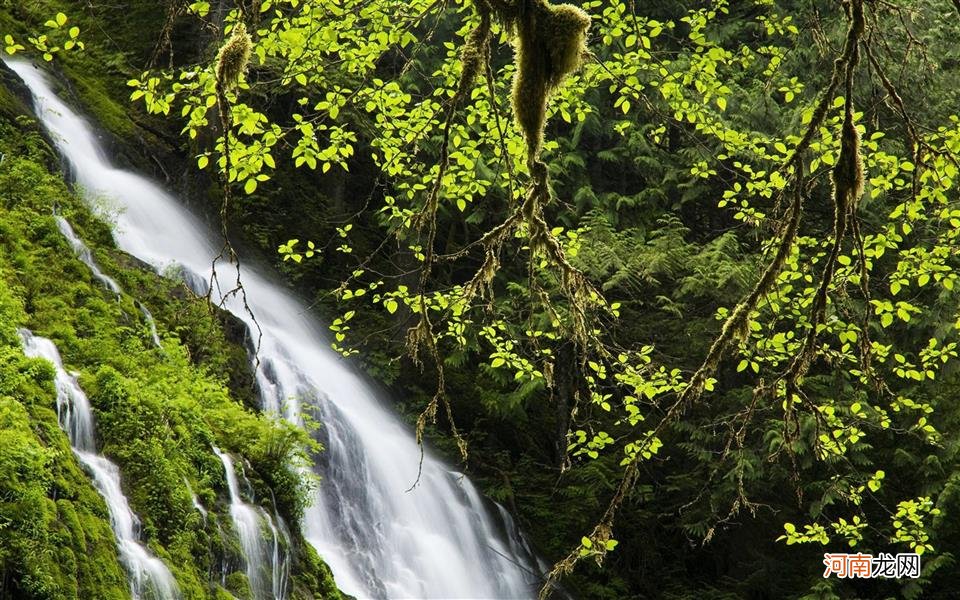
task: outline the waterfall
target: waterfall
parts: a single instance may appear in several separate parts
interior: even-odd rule
[[[120,296],[121,290],[117,282],[102,272],[94,259],[90,250],[75,233],[68,221],[57,214],[55,218],[59,229],[71,246],[74,252],[83,263],[88,266],[95,278],[116,295]]]
[[[261,508],[248,504],[242,499],[235,469],[231,456],[214,447],[213,451],[220,459],[223,465],[230,498],[230,514],[240,543],[248,581],[255,600],[282,600],[285,596],[287,575],[289,570],[285,550],[280,547],[280,535],[271,517]]]
[[[108,509],[112,528],[116,538],[120,558],[130,575],[131,593],[134,599],[153,598],[160,600],[173,600],[180,597],[175,580],[163,562],[154,556],[138,541],[139,522],[122,491],[118,466],[95,452],[93,416],[88,398],[78,384],[75,377],[66,372],[57,348],[51,340],[33,335],[28,329],[18,329],[26,356],[44,358],[54,365],[58,420],[61,427],[68,435],[75,455],[91,475],[95,487],[104,499]]]
[[[309,316],[309,310],[270,275],[244,264],[241,273],[247,301],[257,320],[255,324],[237,296],[227,298],[226,308],[246,322],[251,331],[262,330],[256,376],[264,410],[277,412],[293,422],[300,422],[301,407],[309,402],[323,425],[319,433],[325,448],[314,468],[322,479],[305,512],[302,528],[305,537],[329,564],[341,590],[358,597],[423,598],[524,598],[536,595],[541,567],[512,522],[505,520],[502,512],[485,505],[473,484],[426,450],[419,483],[414,489],[421,457],[413,432],[388,409],[365,382],[329,346],[324,326]],[[194,289],[208,289],[212,258],[217,255],[222,242],[171,195],[147,178],[111,165],[89,124],[55,95],[44,74],[26,61],[7,59],[32,92],[36,113],[68,164],[79,185],[91,197],[109,197],[121,208],[114,236],[120,248],[153,266],[160,274],[178,270]],[[235,281],[234,265],[224,265],[217,278],[222,282]]]

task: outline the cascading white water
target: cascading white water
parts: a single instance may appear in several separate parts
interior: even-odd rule
[[[281,517],[276,512],[272,517],[261,508],[267,524],[270,530],[272,542],[271,555],[271,561],[273,565],[280,565],[279,569],[275,568],[272,591],[275,598],[280,599],[286,597],[288,584],[290,576],[290,566],[286,554],[291,546],[291,540],[287,529]]]
[[[55,218],[58,228],[67,240],[78,257],[91,271],[97,280],[119,297],[122,291],[118,283],[113,279],[102,272],[92,255],[91,251],[77,235],[68,221],[58,214]],[[147,324],[152,340],[156,347],[162,348],[154,318],[145,305],[137,303]]]
[[[159,337],[155,320],[151,312],[141,303],[137,303],[147,323],[151,336],[152,341],[157,348],[162,348],[162,344]]]
[[[188,480],[184,479],[184,483],[190,495],[192,504],[195,509],[201,514],[204,523],[207,523],[208,512],[202,505],[193,490]]]
[[[94,259],[90,250],[76,234],[67,220],[59,215],[55,217],[58,228],[67,240],[78,257],[91,271],[95,278],[116,295],[120,295],[121,290],[117,282],[102,272]]]
[[[304,305],[266,275],[245,265],[241,274],[247,300],[262,331],[257,376],[263,409],[276,411],[298,423],[302,404],[312,403],[318,412],[324,449],[315,468],[323,479],[304,516],[303,534],[329,564],[342,591],[361,597],[422,598],[517,598],[534,596],[539,586],[542,567],[508,515],[483,500],[471,482],[426,451],[418,486],[407,491],[417,479],[420,450],[411,431],[384,407],[372,391],[329,346],[320,327]],[[80,187],[92,197],[109,197],[121,208],[114,237],[120,247],[164,273],[177,268],[194,290],[207,290],[212,261],[222,244],[167,192],[146,178],[111,166],[90,126],[54,94],[44,74],[26,61],[8,60],[32,92],[38,116],[65,157]],[[229,297],[225,306],[254,331],[258,329],[238,297]],[[235,265],[223,265],[217,275],[221,282],[235,281]]]
[[[19,332],[26,356],[44,358],[53,364],[55,371],[55,383],[57,394],[57,409],[60,426],[68,434],[74,453],[91,475],[95,488],[99,491],[107,505],[121,560],[130,575],[131,593],[134,599],[174,600],[180,597],[174,578],[162,561],[151,554],[138,540],[139,520],[131,509],[121,487],[119,470],[115,464],[95,452],[93,417],[89,401],[74,377],[66,372],[57,348],[51,340],[34,335],[28,330],[20,328]]]
[[[285,597],[287,576],[289,569],[285,553],[280,547],[279,533],[271,517],[263,509],[246,503],[242,498],[232,457],[214,446],[213,451],[220,459],[223,465],[230,498],[230,512],[240,543],[250,588],[255,600],[281,600]]]
[[[53,363],[55,370],[56,403],[59,426],[66,432],[74,450],[89,453],[95,453],[94,428],[92,411],[88,398],[80,388],[74,377],[65,371],[58,351],[52,341],[33,335],[28,329],[18,329],[26,356],[44,358]]]

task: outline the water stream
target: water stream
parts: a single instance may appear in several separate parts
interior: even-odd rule
[[[418,486],[408,492],[417,477],[420,453],[412,431],[391,412],[357,373],[329,347],[324,326],[271,275],[243,265],[242,279],[248,302],[262,331],[257,378],[263,407],[296,422],[308,403],[322,424],[320,435],[325,448],[314,469],[323,479],[307,510],[301,527],[306,538],[330,565],[341,590],[359,597],[420,598],[521,598],[534,596],[540,584],[541,566],[508,514],[482,497],[472,483],[427,450]],[[33,94],[36,113],[61,152],[80,189],[90,198],[109,198],[120,210],[114,237],[120,248],[153,266],[160,274],[179,270],[194,289],[206,290],[210,283],[211,263],[222,242],[169,193],[148,178],[113,166],[89,123],[56,96],[45,74],[26,61],[7,59],[9,66],[19,74]],[[256,332],[256,326],[237,297],[230,297],[225,306]],[[236,280],[235,265],[223,265],[217,275],[222,283]]]
[[[141,303],[137,303],[147,323],[153,344],[158,348],[162,348],[162,344],[158,334],[155,320],[151,312]]]
[[[208,517],[208,513],[206,509],[201,504],[199,499],[193,490],[188,480],[184,479],[184,483],[190,495],[192,504],[195,510],[196,510],[200,513],[204,523],[206,524]]]
[[[78,257],[91,271],[95,278],[114,293],[119,296],[122,291],[116,281],[103,273],[94,259],[90,250],[76,234],[67,220],[59,215],[55,217],[58,228],[67,240]]]
[[[132,511],[122,490],[118,466],[95,452],[94,421],[89,400],[73,376],[66,371],[57,348],[51,340],[34,335],[28,330],[20,328],[19,332],[26,356],[44,358],[54,365],[58,420],[61,427],[68,435],[75,455],[91,476],[95,487],[101,494],[107,506],[121,561],[128,571],[133,599],[174,600],[180,597],[174,578],[162,561],[151,554],[149,550],[139,542],[139,519]]]

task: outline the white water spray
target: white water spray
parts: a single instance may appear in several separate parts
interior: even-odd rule
[[[282,600],[285,596],[289,565],[286,559],[286,554],[280,547],[280,537],[272,518],[262,508],[246,503],[242,497],[232,457],[217,448],[213,448],[214,453],[219,457],[223,465],[230,498],[230,513],[241,547],[248,581],[255,600]]]
[[[76,234],[67,220],[58,215],[55,217],[58,228],[67,240],[78,257],[90,270],[96,279],[116,295],[119,296],[121,292],[120,287],[115,280],[103,273],[94,259],[90,250]]]
[[[129,573],[132,597],[136,600],[147,598],[162,600],[174,600],[179,598],[178,588],[172,575],[163,562],[154,556],[139,541],[139,520],[132,511],[122,491],[119,470],[115,464],[95,452],[93,416],[88,398],[78,384],[75,377],[66,372],[57,348],[51,340],[34,335],[28,330],[20,328],[19,332],[26,356],[44,358],[54,365],[58,417],[61,428],[67,433],[76,456],[92,476],[93,483],[107,505],[121,560]]]
[[[330,348],[321,325],[309,316],[307,308],[271,278],[245,264],[241,274],[247,300],[262,331],[257,378],[263,409],[276,411],[299,423],[302,404],[312,403],[323,426],[320,435],[325,448],[315,469],[323,478],[304,516],[303,534],[330,565],[340,589],[357,597],[424,598],[519,598],[535,596],[542,567],[508,515],[482,498],[471,482],[426,451],[418,487],[407,491],[417,479],[420,451],[412,432],[380,402],[368,385]],[[25,61],[9,60],[8,64],[21,76],[33,94],[36,112],[67,161],[80,187],[92,197],[109,197],[121,207],[114,239],[123,250],[154,266],[161,274],[171,268],[180,269],[191,288],[206,291],[212,260],[222,243],[170,195],[149,179],[111,165],[89,125],[55,95],[43,73]],[[236,296],[226,300],[226,307],[256,332],[257,327]],[[220,282],[235,281],[234,265],[225,265],[217,271]]]
[[[183,480],[189,494],[191,498],[192,505],[201,515],[204,523],[207,523],[208,514],[207,510],[203,507],[198,498],[194,492],[188,480],[185,477]]]
[[[158,334],[155,320],[152,314],[143,303],[137,303],[145,319],[149,329],[153,343],[158,348],[162,348],[162,344]]]

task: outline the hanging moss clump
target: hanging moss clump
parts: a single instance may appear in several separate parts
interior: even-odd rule
[[[238,84],[240,76],[246,69],[249,62],[252,44],[245,26],[242,22],[235,25],[231,35],[220,49],[216,58],[215,73],[218,86],[224,90],[234,87]]]
[[[529,163],[535,162],[542,147],[547,105],[550,95],[569,73],[578,68],[587,49],[585,44],[586,34],[591,22],[588,14],[578,7],[568,4],[551,5],[545,0],[521,0],[520,9],[508,17],[516,32],[515,50],[517,69],[513,84],[512,103],[517,122],[526,139]]]
[[[861,140],[859,132],[853,120],[852,111],[848,102],[848,106],[842,128],[841,139],[841,148],[836,165],[832,172],[831,177],[837,202],[842,203],[848,213],[854,211],[859,200],[863,194],[864,186],[864,168],[860,150],[861,146]]]
[[[491,31],[490,26],[491,21],[489,9],[483,4],[477,4],[480,19],[480,23],[473,29],[467,37],[460,54],[462,69],[455,98],[457,102],[462,101],[467,96],[474,81],[489,64],[490,40]]]

